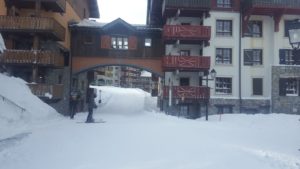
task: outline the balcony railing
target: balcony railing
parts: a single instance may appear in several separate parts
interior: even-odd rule
[[[61,84],[54,85],[44,84],[28,84],[28,85],[31,90],[33,94],[41,98],[45,98],[50,100],[61,99],[63,98],[63,90],[64,86]]]
[[[56,40],[64,41],[65,37],[65,28],[52,18],[33,17],[29,17],[9,16],[0,16],[0,31],[5,32],[23,32],[38,33],[42,35],[45,35],[52,38]]]
[[[41,1],[41,5],[44,9],[53,11],[54,12],[59,12],[61,13],[65,12],[66,6],[66,0],[39,0]],[[11,2],[9,3],[19,8],[26,8],[33,9],[35,8],[35,4],[36,0],[8,0]]]
[[[164,56],[163,59],[163,68],[166,70],[177,70],[175,69],[182,70],[192,70],[197,71],[202,70],[206,70],[210,69],[210,57],[196,56]]]
[[[41,66],[46,66],[63,67],[64,65],[64,57],[62,54],[54,52],[48,51],[43,51],[25,50],[5,50],[3,54],[0,55],[0,61],[1,63],[10,64],[35,64]]]
[[[248,0],[244,2],[244,4],[246,8],[251,7],[255,7],[272,8],[300,8],[300,1],[298,0]]]
[[[163,35],[164,39],[169,40],[210,40],[211,36],[211,28],[208,26],[204,26],[198,25],[200,26],[184,25],[165,25],[163,31]]]
[[[211,0],[164,0],[163,7],[163,9],[170,8],[195,8],[200,9],[198,8],[205,9],[209,9],[211,6]]]
[[[210,88],[208,87],[200,86],[196,87],[190,86],[175,86],[169,87],[171,86],[168,86],[164,87],[164,98],[169,98],[169,92],[171,88],[172,94],[172,99],[178,99],[182,100],[187,99],[192,99],[196,100],[203,99],[209,99],[210,97]]]

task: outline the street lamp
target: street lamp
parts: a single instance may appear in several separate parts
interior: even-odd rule
[[[207,74],[206,79],[206,86],[208,86],[208,81],[210,80],[214,80],[216,78],[217,72],[216,73],[215,69],[213,69]],[[208,121],[208,106],[209,100],[207,97],[206,104],[206,121]],[[210,73],[211,79],[208,79],[208,76]]]
[[[300,64],[300,50],[299,52],[300,44],[300,19],[297,19],[291,22],[290,23],[288,27],[289,40],[291,47],[292,45],[293,51],[293,59],[295,64]]]

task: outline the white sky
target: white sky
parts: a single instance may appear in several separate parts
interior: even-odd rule
[[[110,22],[118,18],[121,18],[127,22],[131,24],[146,24],[147,3],[147,0],[98,0],[98,4],[100,11],[100,18],[99,22],[106,22],[104,23]]]

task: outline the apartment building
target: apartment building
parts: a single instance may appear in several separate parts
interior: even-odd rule
[[[208,86],[210,87],[209,112],[213,114],[216,113],[236,113],[240,112],[249,113],[266,113],[270,112],[285,113],[300,113],[299,81],[300,73],[299,66],[293,59],[293,52],[288,40],[288,27],[292,20],[300,18],[300,1],[290,0],[189,0],[182,1],[169,0],[148,0],[148,7],[147,24],[157,26],[163,28],[165,32],[182,31],[181,36],[176,38],[171,44],[165,44],[165,54],[169,56],[179,55],[190,56],[210,56],[210,69],[214,69],[217,73],[216,78],[209,80]],[[165,69],[165,82],[161,85],[168,86],[172,83],[177,86],[194,86],[203,84],[200,79],[205,80],[206,73],[194,72],[181,70],[180,64],[175,66],[172,70]],[[187,43],[183,39],[192,36],[194,38],[198,36],[202,36],[204,31],[203,27],[210,29],[209,35],[205,42],[199,41],[193,44]],[[164,106],[166,110],[174,106],[169,104]],[[180,107],[185,111],[189,112],[191,109]],[[170,37],[163,36],[165,42]],[[162,97],[166,97],[164,92],[161,91]],[[199,111],[202,112],[201,105]],[[170,31],[168,27],[172,27]]]
[[[22,78],[27,82],[33,93],[52,106],[59,112],[63,114],[68,114],[70,85],[70,62],[71,58],[70,53],[70,34],[68,26],[70,22],[78,21],[84,18],[99,18],[99,12],[96,0],[27,0],[0,0],[0,31],[3,36],[7,49],[0,56],[0,65],[8,71],[10,75]]]

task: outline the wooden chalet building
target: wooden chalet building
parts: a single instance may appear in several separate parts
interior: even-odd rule
[[[78,21],[85,18],[99,18],[99,12],[96,0],[82,0],[78,1],[72,0],[0,0],[0,31],[3,36],[7,49],[0,56],[0,65],[4,68],[13,76],[19,77],[27,81],[33,93],[48,103],[63,114],[68,114],[70,83],[70,35],[68,27],[69,22]]]

